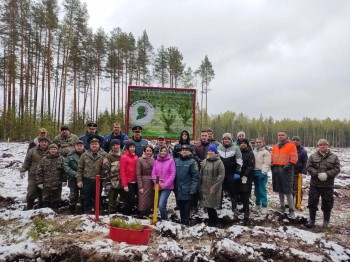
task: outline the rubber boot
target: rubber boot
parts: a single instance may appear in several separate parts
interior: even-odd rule
[[[51,203],[51,208],[57,213],[59,213],[59,202],[56,201]]]
[[[43,208],[43,204],[42,197],[39,197],[38,202],[38,208]]]
[[[244,224],[246,227],[249,223],[249,206],[244,212]]]
[[[48,201],[42,201],[43,208],[46,208],[51,207],[50,202]]]
[[[25,210],[30,210],[34,208],[34,200],[27,200],[27,209]]]
[[[328,228],[330,227],[330,219],[331,211],[324,211],[323,214],[324,218],[323,223],[323,227]]]
[[[311,228],[315,227],[316,211],[314,210],[309,210],[309,214],[310,218],[307,224],[306,225],[307,228]]]
[[[232,212],[233,212],[235,217],[238,217],[239,215],[239,213],[237,209],[237,199],[233,198],[231,198],[232,208]]]
[[[75,215],[75,213],[76,205],[74,204],[70,205],[69,204],[69,209],[71,214],[74,215]]]

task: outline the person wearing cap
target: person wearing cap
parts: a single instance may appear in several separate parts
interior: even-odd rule
[[[209,129],[206,129],[208,136],[208,140],[210,144],[215,144],[213,145],[219,146],[220,143],[216,140],[215,141],[214,134],[214,133],[212,129],[211,128],[207,128]]]
[[[182,145],[189,145],[191,153],[194,154],[194,149],[195,145],[192,143],[190,139],[190,135],[188,131],[187,130],[183,130],[180,135],[179,141],[175,144],[174,148],[173,157],[176,158],[181,156]],[[193,155],[194,156],[192,157],[197,157],[195,156]],[[199,160],[197,159],[196,159],[197,161]]]
[[[136,205],[137,189],[137,185],[136,166],[138,158],[136,154],[136,146],[134,140],[127,140],[124,146],[125,151],[120,160],[120,169],[121,183],[123,188],[126,193],[126,202],[124,206],[124,211],[123,209],[125,215],[131,215],[134,213]]]
[[[200,192],[202,197],[201,200],[201,206],[205,207],[208,213],[209,220],[208,221],[208,226],[214,227],[218,227],[218,221],[217,210],[221,204],[222,186],[225,176],[225,167],[218,154],[218,151],[216,146],[212,144],[209,146],[206,159],[202,161],[201,165],[202,165],[200,172]]]
[[[154,182],[158,176],[159,178],[159,209],[162,220],[168,220],[167,205],[167,201],[169,196],[171,192],[174,188],[175,170],[175,164],[173,158],[169,156],[168,151],[166,146],[161,146],[159,155],[156,160],[153,167],[151,177]]]
[[[189,225],[190,214],[191,210],[192,202],[193,195],[198,192],[199,178],[199,170],[197,162],[193,159],[192,154],[190,151],[190,145],[182,145],[181,156],[175,159],[176,172],[175,179],[174,192],[176,196],[177,203],[180,211],[181,224]]]
[[[136,151],[135,152],[138,157],[140,157],[142,156],[144,147],[148,145],[148,141],[144,139],[142,139],[142,130],[143,130],[141,126],[136,126],[132,127],[133,136],[128,140],[126,141],[133,141],[135,144]],[[125,149],[125,146],[124,147]]]
[[[106,134],[104,138],[104,149],[107,153],[108,152],[111,150],[111,144],[110,144],[113,139],[118,139],[120,142],[120,148],[123,149],[124,147],[124,142],[128,140],[129,139],[127,135],[123,132],[122,133],[121,124],[118,122],[114,122],[116,123],[113,123],[112,131],[110,134]]]
[[[53,143],[48,147],[48,152],[40,161],[37,168],[36,179],[37,186],[42,189],[43,207],[49,207],[53,209],[57,212],[58,210],[59,203],[61,200],[62,186],[67,184],[66,180],[66,176],[64,170],[64,157],[58,153],[58,146]]]
[[[154,147],[154,158],[155,160],[158,156],[160,151],[160,149],[162,146],[166,146],[168,150],[168,154],[171,156],[173,156],[173,152],[172,148],[167,145],[166,145],[165,141],[165,137],[163,135],[159,135],[161,136],[158,136],[157,143]]]
[[[109,214],[117,213],[117,202],[118,196],[121,197],[123,193],[121,182],[120,171],[120,161],[122,153],[120,146],[120,141],[117,139],[112,139],[110,142],[111,148],[110,152],[106,156],[103,161],[103,169],[108,181],[107,183],[110,184],[110,188],[108,192],[108,208]]]
[[[256,146],[253,151],[255,158],[255,166],[253,176],[254,189],[255,199],[255,204],[256,204],[255,208],[258,213],[261,209],[261,215],[266,215],[267,213],[268,202],[267,195],[266,186],[268,178],[268,173],[271,169],[271,154],[267,149],[265,145],[265,141],[263,137],[257,137],[256,140]]]
[[[77,185],[77,178],[76,180],[77,171],[79,160],[81,156],[85,151],[84,145],[83,141],[79,140],[75,143],[74,150],[73,150],[69,153],[65,159],[64,164],[64,170],[68,177],[68,185],[70,189],[69,200],[69,207],[71,214],[75,214],[76,210],[76,206],[80,197],[81,209],[83,209],[83,198],[82,191]]]
[[[100,145],[100,136],[91,135],[88,140],[90,146],[89,150],[86,150],[81,156],[78,163],[77,176],[76,174],[78,188],[82,188],[83,193],[84,205],[84,211],[87,215],[92,213],[92,208],[94,205],[95,199],[95,195],[96,187],[95,189],[96,181],[96,175],[100,175],[104,179],[104,174],[102,169],[103,161],[107,154],[105,151],[101,150]]]
[[[298,156],[295,144],[290,141],[286,132],[284,131],[278,131],[278,143],[274,145],[271,153],[272,169],[272,179],[273,191],[279,193],[280,205],[278,212],[284,215],[285,211],[285,196],[286,196],[289,208],[289,218],[295,218],[295,208],[294,208],[292,192],[293,192],[293,187],[294,167],[298,160]]]
[[[330,227],[330,222],[331,212],[333,207],[334,201],[334,182],[335,178],[340,172],[340,162],[338,157],[334,153],[330,151],[328,141],[325,139],[320,139],[317,144],[317,150],[308,158],[307,167],[307,173],[311,176],[308,203],[309,212],[310,218],[306,226],[309,228],[315,227],[316,213],[318,210],[319,197],[322,201],[321,208],[323,212],[323,227]]]
[[[89,144],[88,140],[90,136],[95,135],[99,136],[100,142],[100,148],[103,149],[104,147],[104,140],[103,136],[99,135],[98,132],[98,126],[97,124],[93,122],[89,122],[88,124],[87,122],[87,129],[85,134],[79,137],[79,140],[83,141],[85,149],[88,150],[90,145]],[[107,150],[106,152],[108,152]]]
[[[37,146],[39,143],[39,138],[44,137],[45,137],[49,139],[49,143],[51,143],[50,139],[48,138],[48,134],[46,129],[44,128],[39,128],[38,132],[38,136],[34,138],[34,140],[33,141],[29,143],[28,150],[32,148]]]
[[[74,149],[74,145],[76,144],[77,140],[79,140],[77,135],[71,133],[68,126],[64,125],[62,125],[60,130],[61,130],[60,134],[55,137],[52,142],[54,143],[58,146],[60,154],[65,157],[69,154],[68,153]]]
[[[239,195],[241,200],[243,204],[242,212],[244,213],[244,225],[247,225],[249,221],[249,216],[250,212],[249,208],[249,197],[251,192],[252,186],[253,176],[253,172],[255,165],[255,159],[254,154],[250,146],[249,139],[243,138],[240,144],[240,148],[242,155],[243,164],[241,168],[240,177],[235,177],[233,184],[232,184],[234,188],[232,190],[237,200]]]
[[[225,192],[230,196],[232,206],[232,210],[236,216],[238,215],[237,204],[237,200],[234,196],[234,193],[232,185],[234,176],[240,176],[241,169],[243,162],[242,158],[242,154],[239,147],[233,142],[231,133],[224,133],[222,137],[222,142],[218,148],[218,153],[224,165],[225,171],[225,176],[223,184],[223,188],[222,192]],[[220,208],[222,207],[223,193],[222,193],[221,197],[221,201]]]
[[[292,139],[297,149],[298,156],[298,160],[294,168],[293,190],[293,198],[296,199],[296,197],[298,189],[298,180],[299,174],[302,174],[304,177],[307,173],[306,166],[308,158],[307,152],[301,144],[301,141],[299,136],[293,136]],[[297,207],[297,203],[295,200],[295,207]],[[301,197],[302,199],[302,194]]]
[[[42,206],[42,190],[37,187],[36,172],[37,167],[40,161],[46,154],[48,149],[49,141],[48,137],[42,137],[38,139],[38,146],[31,149],[27,152],[24,162],[20,170],[20,176],[23,180],[26,171],[28,171],[28,182],[26,199],[27,201],[27,210],[33,209],[35,201],[37,198],[39,199],[38,206],[40,209]]]
[[[144,149],[144,154],[138,158],[136,166],[137,185],[138,189],[138,211],[140,217],[149,216],[153,207],[154,200],[154,196],[153,183],[151,179],[151,175],[153,167],[155,161],[153,156],[154,150],[151,145],[147,145]]]

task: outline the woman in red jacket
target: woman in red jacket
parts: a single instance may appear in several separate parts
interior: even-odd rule
[[[120,169],[121,181],[123,188],[126,193],[126,202],[124,208],[124,213],[127,215],[131,215],[136,204],[137,186],[136,166],[138,157],[135,153],[135,149],[136,149],[134,141],[127,141],[125,145],[125,151],[124,155],[120,158]]]

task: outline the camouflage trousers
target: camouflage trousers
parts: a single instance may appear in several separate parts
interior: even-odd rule
[[[309,193],[308,206],[309,210],[312,211],[317,211],[318,209],[319,198],[321,197],[322,202],[321,206],[321,210],[324,212],[331,211],[333,207],[334,201],[334,197],[333,195],[334,189],[330,187],[319,187],[310,185]]]
[[[39,198],[41,201],[42,195],[42,191],[41,189],[37,187],[36,180],[35,178],[30,178],[28,179],[27,196],[26,195],[27,202],[33,202],[34,204],[35,199]]]
[[[45,188],[42,190],[43,200],[45,202],[51,202],[49,203],[58,202],[56,203],[60,202],[61,198],[61,194],[62,190],[61,188],[57,189],[49,189]]]
[[[83,199],[82,191],[83,190],[79,189],[76,185],[74,187],[70,187],[69,201],[70,205],[76,205],[79,201],[79,195],[81,199],[82,197]]]

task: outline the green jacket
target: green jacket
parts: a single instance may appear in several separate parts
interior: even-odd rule
[[[41,159],[45,156],[47,152],[47,148],[44,150],[40,149],[40,147],[38,146],[34,148],[31,148],[27,153],[23,164],[21,170],[20,168],[20,172],[24,172],[28,171],[28,178],[31,179],[36,179],[36,175],[37,167]]]
[[[97,153],[93,153],[89,150],[85,152],[84,152],[80,158],[78,165],[77,173],[76,177],[78,182],[82,181],[83,178],[91,179],[95,179],[97,174],[102,176],[100,177],[105,177],[105,176],[102,172],[102,167],[104,158],[106,157],[107,153],[102,150],[98,151]]]
[[[43,184],[44,188],[47,189],[58,189],[62,187],[62,182],[66,180],[65,176],[64,175],[64,160],[63,156],[62,156],[57,153],[56,155],[52,155],[48,153],[43,157],[39,163],[37,168],[36,181],[37,184]]]
[[[78,154],[75,150],[73,151],[71,151],[65,159],[64,164],[64,170],[68,177],[69,183],[68,181],[68,186],[70,187],[74,187],[76,184],[76,176],[78,167],[78,163],[80,158],[82,154]]]
[[[66,138],[64,138],[60,135],[58,135],[53,139],[53,143],[57,144],[58,148],[59,148],[59,152],[62,156],[66,157],[70,151],[74,150],[74,146],[75,144],[78,140],[79,139],[77,135],[73,134],[70,134],[70,136]]]

